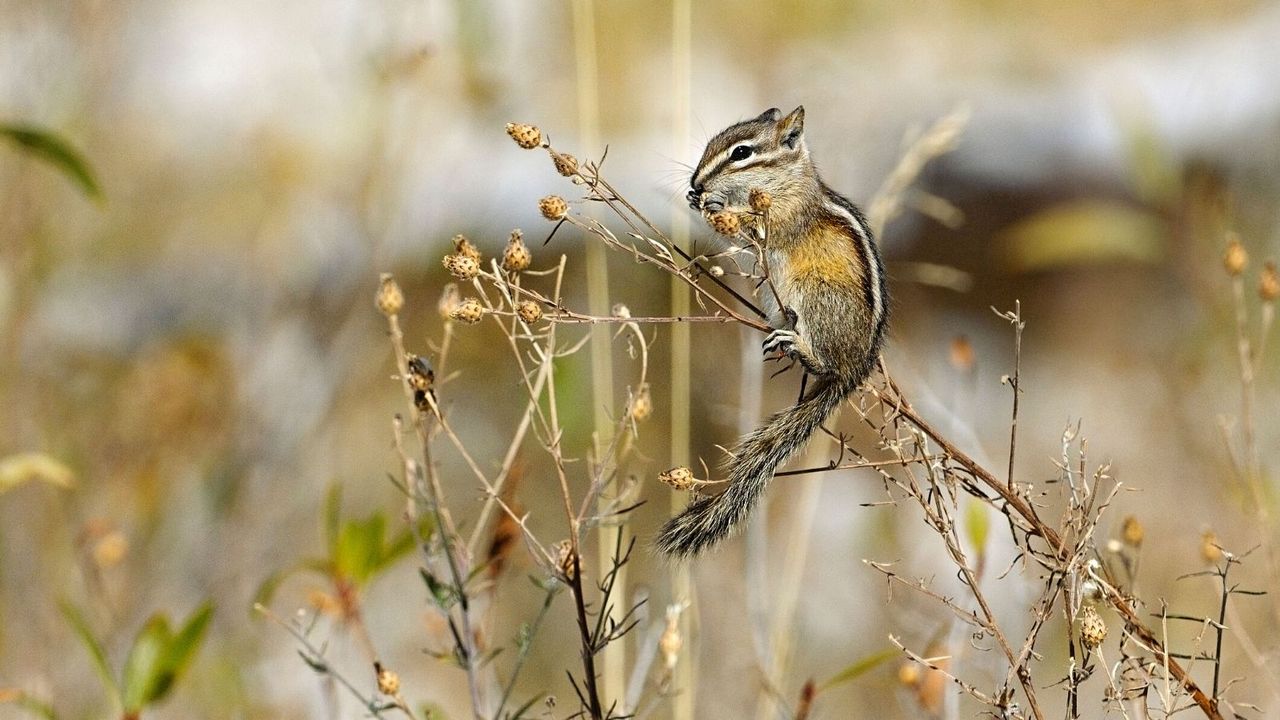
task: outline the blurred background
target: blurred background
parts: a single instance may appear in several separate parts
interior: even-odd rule
[[[594,3],[598,109],[585,108],[570,2],[141,0],[7,0],[0,7],[0,382],[0,691],[49,702],[60,718],[107,717],[109,706],[88,651],[58,603],[77,606],[117,672],[145,619],[160,610],[178,624],[208,599],[215,608],[204,642],[179,683],[148,717],[293,718],[363,716],[349,699],[335,704],[284,631],[251,613],[255,592],[272,573],[324,552],[321,511],[327,487],[339,482],[351,517],[382,511],[397,531],[403,499],[392,484],[391,416],[404,408],[383,321],[371,303],[379,272],[393,271],[405,289],[408,346],[430,356],[450,236],[464,232],[488,255],[500,252],[511,228],[524,228],[539,268],[568,253],[567,303],[586,308],[582,235],[562,229],[548,247],[536,200],[552,192],[577,197],[542,154],[519,151],[502,130],[508,121],[537,123],[560,150],[596,159],[609,147],[605,176],[661,226],[682,213],[689,166],[715,131],[771,107],[806,106],[806,137],[829,185],[867,204],[922,129],[961,106],[971,113],[955,150],[931,161],[882,236],[895,304],[888,362],[923,412],[995,469],[1006,463],[1013,339],[1009,324],[992,313],[1020,302],[1025,321],[1017,474],[1038,486],[1054,478],[1065,427],[1080,421],[1091,458],[1126,484],[1103,524],[1108,538],[1131,513],[1146,527],[1139,589],[1184,614],[1216,612],[1211,582],[1177,577],[1202,569],[1201,532],[1240,552],[1271,539],[1268,509],[1234,479],[1228,445],[1240,448],[1241,385],[1232,286],[1221,259],[1231,229],[1251,256],[1241,280],[1254,350],[1263,320],[1256,280],[1264,258],[1280,255],[1280,3],[1237,0],[742,3],[706,0],[692,6],[689,117],[683,118],[669,4],[624,0]],[[887,631],[922,650],[942,629],[946,613],[923,597],[886,596],[883,580],[861,560],[900,561],[910,575],[948,574],[940,546],[911,508],[861,507],[886,497],[874,474],[854,472],[775,482],[766,516],[780,563],[796,517],[809,523],[790,638],[794,652],[777,686],[784,697],[888,646]],[[762,683],[751,641],[749,596],[781,580],[746,575],[742,539],[694,566],[697,717],[754,716]],[[436,624],[412,559],[401,560],[369,586],[364,608],[371,637],[412,698],[453,719],[469,715],[463,674],[424,653]],[[443,399],[469,446],[495,469],[520,413],[518,375],[492,327],[457,330]],[[713,464],[739,431],[739,387],[762,368],[741,365],[739,329],[694,326],[692,455]],[[651,479],[669,464],[669,329],[654,329],[654,416],[640,430],[642,508],[632,521],[642,547],[668,511],[668,490]],[[890,663],[821,695],[814,717],[921,717],[917,699]],[[570,714],[564,670],[578,662],[567,595],[553,609],[519,690],[560,695],[556,718]],[[614,256],[608,298],[641,315],[669,312],[668,277]],[[593,400],[585,352],[558,368],[569,452],[588,448]],[[1259,362],[1254,418],[1264,471],[1277,468],[1279,350]],[[552,482],[533,443],[521,498],[551,541],[563,533]],[[510,638],[542,601],[518,552],[495,633]],[[1229,639],[1225,674],[1249,678],[1232,692],[1278,716],[1274,683]],[[1273,600],[1241,600],[1242,618],[1263,659],[1277,648]],[[299,574],[278,587],[272,608],[324,607],[324,578]],[[640,549],[630,579],[660,606],[672,600],[667,569]],[[464,523],[479,492],[456,455],[441,453],[447,488]],[[354,640],[332,624],[331,657],[367,685],[373,681]],[[980,687],[1004,676],[998,658],[971,654],[962,668]],[[765,380],[761,413],[794,399],[795,377]],[[1062,629],[1044,643],[1046,686],[1064,673]],[[638,370],[617,342],[615,404]],[[1268,590],[1267,562],[1259,557],[1239,572],[1243,584]],[[1035,586],[999,598],[1016,625]],[[704,248],[710,232],[693,218],[692,241]],[[0,717],[25,717],[18,705],[0,704]]]

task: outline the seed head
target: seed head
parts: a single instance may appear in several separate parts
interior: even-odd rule
[[[758,188],[750,190],[749,197],[750,208],[757,213],[764,213],[771,207],[772,199],[770,194]]]
[[[1247,266],[1248,260],[1248,255],[1237,235],[1233,232],[1228,235],[1228,244],[1223,259],[1224,267],[1228,273],[1233,277],[1239,276]]]
[[[544,218],[551,221],[558,221],[562,219],[567,215],[568,209],[568,205],[564,198],[557,195],[552,195],[542,198],[539,202],[539,209]]]
[[[477,247],[467,238],[461,234],[453,236],[452,240],[456,253],[462,255],[472,258],[477,264],[481,262],[481,254]]]
[[[525,270],[530,266],[532,258],[529,250],[523,241],[521,231],[517,229],[511,232],[508,244],[503,254],[502,265],[503,269],[509,272],[520,272]]]
[[[578,173],[578,164],[576,159],[573,155],[557,153],[551,150],[552,157],[555,168],[560,175],[566,177],[571,177]]]
[[[555,544],[553,547],[554,558],[557,566],[556,569],[566,580],[572,581],[575,575],[575,564],[571,541],[568,539],[564,539]]]
[[[1259,296],[1265,302],[1274,302],[1280,295],[1280,273],[1277,269],[1276,262],[1268,260],[1265,264],[1260,276],[1259,287]]]
[[[527,149],[531,149],[541,146],[543,139],[540,131],[536,126],[520,123],[507,123],[506,130],[508,134],[521,148]]]
[[[375,662],[375,669],[378,689],[380,693],[390,696],[394,696],[399,693],[400,685],[400,680],[397,673],[381,665],[381,663]]]
[[[649,384],[647,383],[642,383],[633,398],[630,410],[630,414],[633,420],[638,422],[646,420],[651,414],[653,407]]]
[[[1222,548],[1220,547],[1217,535],[1211,530],[1206,530],[1202,533],[1201,540],[1201,556],[1205,563],[1211,565],[1216,565],[1222,560],[1223,554]]]
[[[543,313],[539,304],[530,300],[525,300],[518,303],[516,311],[521,320],[528,324],[532,324],[541,319]]]
[[[695,485],[695,480],[691,471],[687,466],[677,466],[659,474],[658,479],[662,482],[677,490],[691,490]]]
[[[466,324],[474,324],[479,323],[486,311],[477,298],[467,298],[460,303],[450,314],[450,318]]]
[[[450,319],[453,312],[457,309],[461,302],[456,283],[446,284],[438,301],[437,308],[441,317],[445,319]]]
[[[630,319],[632,316],[628,306],[622,303],[615,303],[610,310],[613,317],[624,319]]]
[[[1141,547],[1145,534],[1144,527],[1134,514],[1124,517],[1122,528],[1122,537],[1126,545],[1135,548]]]
[[[479,263],[474,259],[466,255],[458,254],[451,254],[445,256],[443,260],[443,264],[450,274],[457,279],[465,281],[470,280],[478,275],[480,268]]]
[[[1079,631],[1082,644],[1091,651],[1095,650],[1104,642],[1107,635],[1107,628],[1105,622],[1092,605],[1086,605],[1081,613]]]
[[[724,276],[724,270],[722,266],[718,265],[713,265],[708,268],[708,272],[714,277],[718,278]]]
[[[708,219],[710,224],[714,231],[719,234],[732,237],[738,235],[740,228],[740,222],[738,217],[734,214],[727,211],[723,211],[712,214]]]
[[[385,317],[390,317],[399,313],[403,306],[404,296],[399,286],[390,274],[385,273],[380,276],[380,285],[375,298],[376,307]]]

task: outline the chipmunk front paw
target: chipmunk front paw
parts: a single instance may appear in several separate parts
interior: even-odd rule
[[[793,354],[799,338],[798,334],[794,330],[786,329],[779,329],[772,332],[768,335],[762,344],[762,350],[765,355],[769,355],[776,352],[789,356]]]

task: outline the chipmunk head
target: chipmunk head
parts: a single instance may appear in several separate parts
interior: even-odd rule
[[[748,207],[750,190],[757,189],[767,192],[776,199],[805,191],[815,177],[803,134],[804,110],[802,105],[785,116],[779,109],[773,108],[752,119],[728,127],[710,140],[691,178],[687,198],[692,209],[710,213],[726,209],[740,209]]]

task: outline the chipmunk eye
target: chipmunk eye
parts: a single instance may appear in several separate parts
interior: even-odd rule
[[[750,145],[739,145],[733,149],[730,158],[731,161],[738,161],[746,159],[751,156],[753,149]]]

